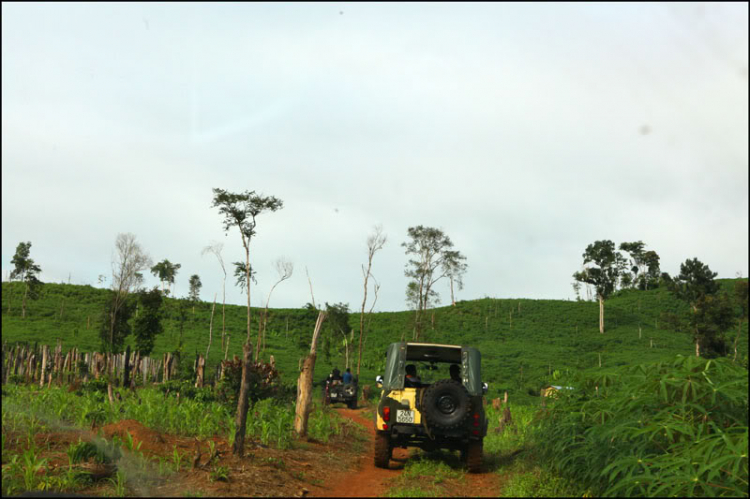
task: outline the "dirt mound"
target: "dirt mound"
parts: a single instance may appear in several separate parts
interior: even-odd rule
[[[110,439],[115,435],[125,442],[128,432],[133,439],[134,446],[141,444],[140,450],[158,453],[167,442],[163,436],[158,432],[146,427],[141,423],[135,420],[123,420],[117,423],[104,426],[101,428],[106,438]]]

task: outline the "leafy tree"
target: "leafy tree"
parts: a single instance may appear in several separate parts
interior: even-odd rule
[[[717,273],[711,271],[708,265],[704,264],[696,258],[685,260],[680,267],[680,274],[672,280],[671,291],[679,298],[687,302],[693,307],[701,297],[708,295],[715,294],[719,289],[718,283],[714,280],[717,275]]]
[[[103,323],[108,324],[110,329],[109,346],[105,349],[112,352],[118,352],[122,345],[121,341],[130,331],[128,326],[126,330],[128,316],[124,321],[118,315],[122,309],[125,314],[126,301],[129,294],[138,283],[140,273],[150,267],[152,263],[151,259],[136,240],[136,236],[129,233],[121,233],[117,236],[115,245],[116,251],[112,265],[113,278],[111,288],[115,292],[106,308],[111,316]],[[115,336],[121,336],[120,340]]]
[[[136,349],[144,356],[149,355],[153,349],[156,337],[164,331],[161,323],[162,317],[162,308],[163,296],[157,287],[149,291],[143,291],[139,292],[138,297],[141,311],[134,321],[133,327]]]
[[[621,279],[621,283],[623,287],[627,287],[636,286],[643,269],[644,269],[643,257],[645,244],[641,241],[635,242],[624,242],[620,244],[619,249],[626,252],[630,255],[629,266],[627,270],[622,272]]]
[[[112,290],[107,297],[104,306],[100,330],[101,347],[104,352],[118,353],[122,351],[125,339],[131,334],[132,330],[129,322],[135,311],[136,306],[136,302],[128,296],[124,298],[118,295],[117,291]]]
[[[659,255],[654,251],[645,251],[645,244],[641,241],[634,242],[624,242],[620,244],[619,249],[628,253],[630,257],[628,271],[623,271],[621,277],[621,285],[626,288],[631,287],[636,287],[642,290],[647,290],[649,286],[653,287],[658,285],[660,269],[659,263],[660,259]]]
[[[588,245],[583,255],[585,268],[581,271],[573,273],[573,278],[577,281],[590,284],[595,287],[600,307],[600,314],[599,325],[600,333],[604,333],[604,303],[616,289],[622,271],[626,265],[626,261],[619,252],[615,251],[615,244],[609,240],[601,240]]]
[[[162,293],[166,292],[164,288],[165,283],[169,285],[169,289],[171,292],[171,286],[174,284],[177,271],[181,268],[181,264],[178,263],[174,264],[167,259],[166,259],[151,267],[151,273],[158,277],[162,286]]]
[[[244,269],[246,274],[245,284],[247,292],[247,340],[249,344],[251,331],[250,324],[251,315],[250,298],[250,281],[251,277],[250,254],[250,245],[252,237],[256,235],[257,218],[261,213],[269,211],[274,212],[283,207],[283,202],[275,197],[258,195],[253,191],[246,191],[242,193],[232,193],[220,188],[213,188],[214,195],[212,207],[218,207],[220,214],[224,216],[223,226],[226,233],[233,227],[238,227],[241,237],[242,245],[245,250],[246,260]]]
[[[643,261],[646,267],[645,278],[639,281],[639,288],[646,290],[650,287],[658,287],[660,282],[661,273],[660,264],[660,256],[654,251],[648,251],[643,254]]]
[[[457,251],[447,251],[444,253],[443,270],[445,274],[449,279],[451,295],[451,302],[454,307],[456,303],[454,292],[454,282],[459,290],[463,290],[463,276],[465,275],[468,265],[464,262],[467,258]]]
[[[448,259],[458,262],[465,259],[459,252],[452,250],[453,244],[449,237],[440,229],[421,226],[408,228],[409,241],[402,243],[402,247],[406,248],[405,253],[416,257],[407,261],[405,275],[411,280],[407,285],[407,302],[416,304],[416,310],[414,340],[419,340],[423,327],[423,318],[428,307],[438,301],[439,297],[433,288],[434,284],[442,278],[447,276],[446,267]]]
[[[694,258],[687,260],[680,265],[680,274],[671,280],[670,289],[677,297],[690,305],[694,316],[689,322],[694,326],[691,331],[694,336],[696,356],[700,356],[702,339],[702,334],[697,325],[702,324],[706,319],[714,316],[721,318],[722,313],[709,311],[717,306],[714,302],[705,298],[716,294],[719,289],[719,285],[714,279],[717,273],[711,271],[709,266]],[[706,308],[706,310],[699,310],[699,306]]]
[[[24,293],[22,305],[22,318],[26,318],[26,308],[27,298],[31,297],[33,299],[37,297],[37,292],[42,283],[38,280],[37,276],[41,271],[41,267],[34,262],[30,257],[30,252],[31,242],[20,242],[16,248],[16,252],[10,262],[14,267],[10,274],[10,280],[18,280],[24,283]]]
[[[696,357],[703,356],[709,358],[728,355],[729,347],[725,333],[736,323],[736,314],[734,304],[731,299],[725,292],[699,296],[692,306],[692,312],[685,318],[675,313],[663,313],[662,317],[664,321],[671,329],[691,335],[696,345]]]
[[[189,278],[189,297],[193,305],[193,313],[195,310],[195,303],[200,302],[200,289],[202,288],[202,284],[200,278],[196,273]]]
[[[247,336],[242,356],[249,356],[251,328],[251,308],[250,281],[251,277],[250,256],[250,246],[252,237],[256,235],[257,218],[261,213],[269,211],[274,212],[283,207],[283,202],[275,197],[258,195],[253,191],[246,191],[242,193],[232,193],[220,188],[213,188],[214,196],[212,206],[219,208],[219,213],[224,216],[223,225],[226,233],[233,227],[238,227],[246,257],[245,263],[247,299]],[[249,393],[250,387],[246,382],[248,365],[243,363],[242,383],[237,408],[236,420],[237,428],[233,452],[239,455],[243,454],[246,419],[249,402]]]

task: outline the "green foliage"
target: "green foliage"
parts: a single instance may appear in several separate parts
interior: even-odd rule
[[[18,244],[15,253],[11,260],[11,263],[14,267],[10,274],[10,279],[24,282],[35,279],[36,274],[41,273],[41,268],[30,257],[30,252],[31,242],[22,242]]]
[[[701,358],[679,356],[672,361],[619,368],[594,374],[583,374],[565,383],[576,388],[562,393],[540,420],[535,437],[541,460],[550,463],[559,474],[591,489],[595,495],[634,496],[667,496],[748,495],[748,371],[724,359],[709,360]]]
[[[620,253],[615,250],[615,244],[609,240],[600,240],[588,245],[583,255],[583,265],[594,263],[597,266],[590,266],[582,271],[572,274],[575,280],[593,285],[596,289],[597,295],[603,299],[607,299],[615,290],[619,281],[620,276],[626,265],[625,260]]]
[[[680,274],[671,281],[671,288],[676,296],[690,304],[695,304],[702,297],[716,293],[719,289],[719,285],[715,280],[717,273],[711,271],[708,265],[702,263],[696,258],[686,260],[686,261],[680,265]]]
[[[513,403],[538,403],[539,398],[526,395],[526,387],[550,384],[553,371],[598,369],[598,353],[602,354],[603,368],[660,360],[695,351],[690,336],[675,330],[660,317],[664,311],[688,318],[690,305],[678,299],[664,287],[644,291],[630,289],[617,292],[607,302],[608,333],[602,336],[598,331],[598,305],[589,301],[539,300],[486,298],[472,301],[458,301],[456,305],[428,310],[423,340],[449,344],[466,344],[479,348],[482,353],[482,379],[490,384],[489,398],[502,397],[507,390]],[[22,319],[19,311],[7,312],[10,295],[19,296],[23,291],[21,282],[2,282],[2,322],[3,340],[11,344],[19,340],[33,347],[34,342],[51,345],[60,337],[64,351],[77,346],[83,351],[99,351],[100,306],[110,291],[87,286],[47,283],[34,307],[34,313]],[[308,353],[317,314],[314,310],[298,309],[274,309],[269,316],[264,360],[273,355],[282,381],[293,390],[298,374],[298,360]],[[166,297],[164,301],[163,333],[156,337],[152,356],[158,357],[167,352],[174,352],[181,338],[186,373],[193,377],[193,357],[185,352],[205,351],[211,304],[198,303],[194,317],[184,300]],[[385,349],[389,343],[411,335],[414,312],[382,312],[366,315],[367,329],[359,383],[374,385],[375,375],[383,374]],[[245,306],[226,305],[226,328],[231,337],[228,354],[241,356],[247,321]],[[326,359],[320,355],[315,366],[321,380],[335,365],[341,368],[343,356]],[[737,362],[748,354],[747,320],[732,335],[739,333]],[[217,348],[211,348],[205,372],[212,373],[225,353]],[[733,291],[736,283],[747,279],[717,280],[726,291]],[[253,308],[252,329],[257,332],[260,319],[259,309]],[[66,302],[65,317],[59,321],[60,299]],[[132,335],[125,338],[124,346],[136,347]],[[359,316],[350,316],[350,324],[358,330]],[[517,384],[522,362],[524,383]],[[76,338],[72,333],[77,327],[80,331]]]
[[[200,301],[200,289],[202,288],[202,284],[200,278],[196,273],[189,278],[189,299],[194,303]]]
[[[176,273],[181,268],[181,264],[172,264],[167,258],[151,267],[151,273],[158,277],[163,287],[164,283],[170,284],[174,284]]]
[[[215,465],[211,471],[209,477],[211,482],[219,481],[228,482],[229,480],[229,469],[225,466]]]
[[[100,347],[102,351],[117,353],[121,352],[124,348],[125,338],[130,335],[132,330],[129,322],[135,310],[135,300],[128,298],[118,301],[116,292],[108,292],[104,304],[104,308],[101,314],[100,337],[101,342]]]
[[[415,338],[419,339],[425,326],[424,317],[426,310],[439,302],[439,296],[433,287],[440,279],[449,274],[460,281],[467,265],[461,262],[466,258],[457,251],[451,249],[453,244],[450,238],[440,229],[419,225],[414,227],[409,227],[407,232],[410,239],[400,245],[405,248],[405,255],[411,255],[415,258],[408,260],[404,274],[410,280],[407,284],[406,295],[407,303],[417,311],[415,322]]]
[[[251,363],[249,367],[250,371],[249,378],[249,400],[253,402],[279,395],[281,387],[281,380],[278,370],[270,364],[261,361],[257,363]],[[236,407],[242,380],[242,361],[238,359],[225,362],[224,376],[217,385],[217,398],[227,403],[228,407]]]
[[[136,349],[144,356],[148,356],[153,349],[156,337],[164,331],[161,323],[162,317],[162,304],[163,300],[161,292],[156,288],[149,291],[138,292],[139,312],[137,316],[134,320],[133,329]]]

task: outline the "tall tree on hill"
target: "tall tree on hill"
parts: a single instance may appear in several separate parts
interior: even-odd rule
[[[10,263],[15,267],[10,274],[10,280],[18,280],[24,283],[24,292],[22,304],[22,318],[26,317],[26,306],[28,297],[31,295],[32,298],[36,296],[36,292],[41,283],[36,276],[41,272],[41,267],[34,262],[30,257],[30,252],[31,242],[22,242],[17,245],[16,251]]]
[[[583,255],[585,270],[573,273],[573,278],[577,281],[593,285],[596,290],[600,310],[599,319],[599,327],[600,333],[604,334],[604,303],[616,289],[622,271],[627,263],[620,253],[615,250],[615,244],[609,240],[601,240],[588,245]]]
[[[627,252],[630,257],[628,266],[621,274],[621,283],[623,287],[637,287],[639,280],[643,273],[642,271],[645,267],[643,261],[643,257],[645,245],[642,241],[637,241],[635,242],[624,242],[619,245],[619,250]]]
[[[174,264],[167,259],[164,260],[151,267],[151,273],[158,277],[162,286],[162,294],[166,291],[164,287],[165,283],[169,286],[169,292],[171,292],[171,286],[174,284],[177,271],[181,268],[181,264],[178,263]]]
[[[196,273],[189,278],[189,298],[192,303],[193,311],[193,315],[195,312],[195,304],[200,301],[200,289],[202,288],[202,284],[200,278]]]
[[[378,250],[382,249],[387,240],[387,236],[383,232],[383,227],[380,225],[376,225],[373,232],[367,239],[368,259],[367,270],[362,265],[362,270],[364,277],[364,295],[361,308],[359,338],[358,349],[357,376],[359,376],[360,372],[363,348],[363,338],[365,326],[364,317],[365,319],[365,309],[367,301],[368,289],[368,281],[372,274],[372,262],[375,254]]]
[[[257,364],[261,351],[261,349],[265,347],[265,340],[266,328],[268,320],[268,313],[271,295],[276,287],[285,280],[291,278],[294,268],[293,262],[287,260],[283,257],[279,257],[274,264],[278,275],[278,279],[271,288],[259,323],[259,333],[256,350],[255,361]]]
[[[713,304],[713,300],[706,300],[704,297],[714,295],[719,291],[719,284],[714,280],[717,274],[711,271],[709,267],[696,258],[686,260],[682,265],[681,263],[679,275],[673,278],[670,284],[670,289],[676,297],[686,302],[690,305],[695,321],[702,319],[697,316],[700,312],[704,317],[706,314],[699,311],[699,305],[704,306],[709,306]],[[695,348],[696,356],[700,357],[701,337],[700,331],[694,327],[692,332],[695,340]]]
[[[622,272],[621,278],[623,287],[635,287],[642,290],[647,290],[651,287],[658,286],[660,274],[660,256],[653,250],[645,251],[645,244],[641,241],[634,242],[625,242],[620,244],[619,249],[628,253],[630,257],[628,272]]]
[[[119,233],[116,239],[114,258],[112,264],[112,283],[111,288],[113,292],[111,303],[107,308],[107,318],[105,322],[109,325],[109,344],[105,346],[112,352],[118,351],[118,344],[115,337],[115,330],[124,323],[118,316],[126,301],[129,294],[134,288],[138,280],[138,274],[151,266],[152,262],[150,257],[136,241],[136,236],[130,233]]]
[[[250,338],[251,334],[250,255],[250,245],[252,237],[256,235],[257,217],[264,212],[275,212],[283,207],[283,202],[275,197],[258,195],[253,191],[246,191],[242,193],[232,193],[219,188],[213,188],[214,196],[212,206],[219,208],[219,213],[224,216],[223,226],[226,233],[233,227],[237,227],[240,233],[246,257],[245,268],[245,282],[247,293],[247,335],[245,344],[243,348],[243,364],[242,379],[236,419],[237,431],[233,448],[233,453],[242,455],[244,447],[245,426],[249,402],[249,392],[250,384],[249,375],[251,348]]]
[[[453,307],[456,304],[454,292],[454,282],[460,291],[463,289],[463,277],[466,272],[468,265],[465,263],[466,257],[462,255],[457,251],[446,251],[443,264],[443,270],[445,274],[449,279],[451,296],[451,302]]]
[[[162,316],[162,312],[163,294],[156,287],[149,291],[140,291],[138,294],[138,299],[141,311],[134,321],[133,328],[133,333],[135,337],[135,346],[142,356],[147,356],[152,352],[155,342],[156,336],[162,333],[163,329],[161,322]]]
[[[207,246],[203,249],[201,254],[204,255],[209,252],[214,254],[219,262],[223,273],[222,296],[222,326],[221,345],[222,351],[224,351],[225,337],[225,290],[227,273],[221,253],[223,247],[223,243],[215,243],[215,244]]]
[[[424,316],[428,307],[438,301],[439,297],[433,288],[435,283],[447,275],[445,271],[446,254],[452,251],[453,243],[443,231],[439,229],[419,225],[408,229],[409,241],[402,243],[407,255],[414,255],[415,259],[410,259],[406,265],[405,276],[411,279],[407,286],[407,302],[416,301],[416,310],[414,339],[418,340],[422,333]]]

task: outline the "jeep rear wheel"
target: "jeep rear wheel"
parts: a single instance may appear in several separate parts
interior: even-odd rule
[[[376,467],[387,469],[391,458],[392,449],[390,442],[389,435],[377,432],[375,437],[374,448],[374,463]]]
[[[482,467],[483,453],[483,443],[482,439],[477,441],[470,441],[461,455],[465,457],[465,461],[468,467],[469,473],[479,473]]]

